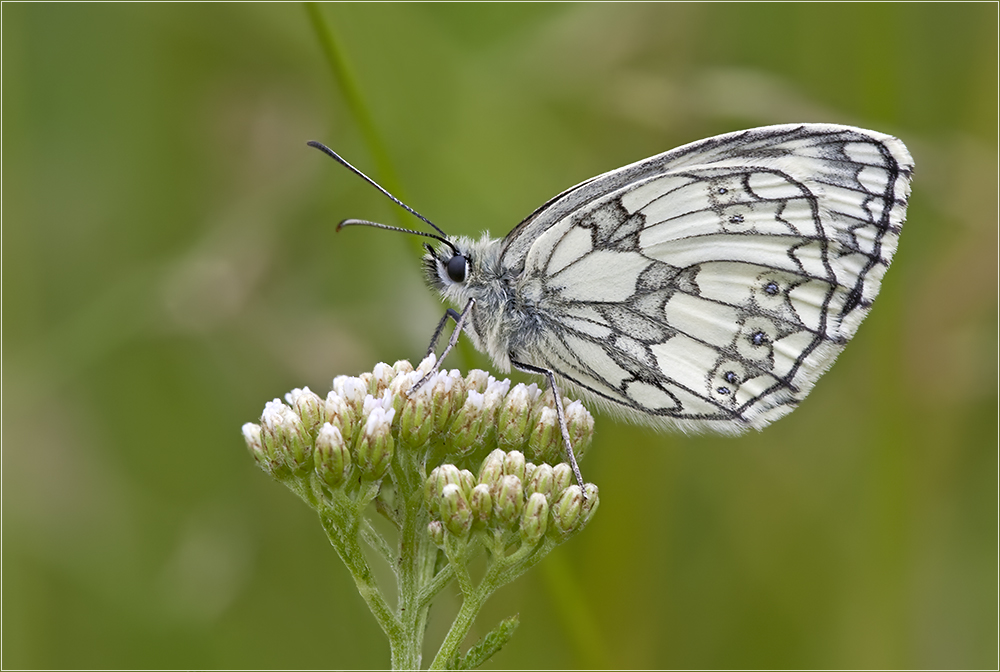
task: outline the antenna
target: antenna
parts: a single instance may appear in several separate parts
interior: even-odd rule
[[[338,224],[336,229],[338,232],[343,228],[349,226],[366,226],[388,230],[402,232],[431,238],[439,241],[451,248],[455,255],[460,255],[459,249],[446,238],[434,234],[392,226],[361,219],[345,219]],[[433,255],[433,250],[429,246],[425,245],[431,252]]]
[[[395,197],[377,183],[347,161],[334,151],[322,143],[315,141],[310,141],[306,144],[320,150],[362,178],[399,206],[426,223],[439,233],[443,238],[410,230],[367,222],[367,225],[373,225],[377,227],[417,234],[430,236],[448,244],[454,250],[454,246],[449,243],[445,232],[425,217]],[[366,220],[346,220],[338,226],[338,230],[349,222],[360,223]]]

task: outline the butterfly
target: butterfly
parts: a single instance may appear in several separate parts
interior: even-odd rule
[[[908,201],[913,161],[901,140],[873,131],[833,124],[790,124],[756,128],[703,139],[591,178],[555,196],[522,221],[504,239],[452,237],[395,198],[323,144],[310,141],[436,230],[436,235],[349,218],[338,227],[362,224],[436,238],[423,260],[428,283],[451,305],[432,338],[431,352],[450,318],[457,324],[440,363],[462,332],[503,371],[514,369],[546,376],[558,403],[558,388],[567,388],[615,415],[658,428],[731,434],[762,428],[795,409],[842,351],[868,313],[895,252]],[[567,437],[566,446],[571,462],[576,465]]]

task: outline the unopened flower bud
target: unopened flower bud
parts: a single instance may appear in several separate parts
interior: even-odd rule
[[[523,508],[523,490],[521,482],[516,476],[506,474],[501,481],[498,495],[494,503],[497,517],[503,525],[509,525],[517,521]]]
[[[482,463],[479,474],[478,481],[488,486],[494,498],[498,495],[501,481],[504,474],[503,469],[505,454],[502,450],[497,449],[491,452]]]
[[[286,407],[278,398],[266,403],[261,417],[262,439],[265,451],[273,463],[283,462],[282,455],[284,446],[288,439],[288,430],[286,426],[285,411]]]
[[[429,475],[425,483],[425,500],[432,515],[439,516],[440,512],[438,508],[440,495],[445,485],[452,484],[460,484],[462,479],[461,474],[457,467],[451,464],[445,464],[433,469]]]
[[[438,479],[439,467],[432,470],[425,481],[424,486],[424,500],[433,516],[439,515],[439,512],[435,509],[437,498],[440,493],[438,487],[439,483]]]
[[[430,353],[417,365],[415,372],[418,374],[415,379],[415,382],[432,370],[437,360],[435,353]]]
[[[489,374],[485,371],[477,369],[473,369],[468,372],[465,378],[465,390],[474,390],[481,393],[485,391],[489,378]]]
[[[443,491],[443,487],[448,484],[462,485],[462,480],[461,471],[454,464],[443,464],[435,469],[432,473],[438,473],[438,483],[437,492]]]
[[[455,414],[447,436],[447,446],[451,454],[463,455],[473,451],[477,446],[483,430],[483,409],[484,395],[474,390],[470,390],[461,409]]]
[[[535,464],[529,461],[525,463],[525,468],[524,477],[521,481],[525,484],[532,479],[534,472],[537,468]]]
[[[368,385],[360,377],[338,376],[334,381],[333,389],[339,394],[351,408],[360,413],[365,396],[369,394]]]
[[[439,498],[439,505],[442,522],[447,530],[455,536],[462,537],[469,532],[472,520],[472,511],[459,485],[452,483],[445,485]]]
[[[388,391],[391,396],[393,407],[396,411],[398,416],[402,418],[402,409],[407,400],[407,393],[419,378],[419,374],[413,371],[411,366],[410,372],[403,372],[396,376],[389,384]],[[397,362],[397,365],[401,363]]]
[[[570,441],[576,457],[580,459],[591,444],[594,432],[594,418],[579,400],[564,404],[565,417]]]
[[[428,533],[433,543],[440,548],[444,546],[445,540],[444,533],[445,535],[445,530],[441,521],[437,520],[433,520],[428,525]]]
[[[515,386],[507,395],[500,409],[496,419],[497,433],[497,440],[500,447],[509,450],[520,450],[524,445],[530,427],[531,411],[531,398],[526,385],[522,383]]]
[[[380,362],[373,367],[370,389],[370,393],[376,397],[380,397],[388,387],[396,373],[392,367],[384,363]]]
[[[524,454],[519,451],[510,451],[506,456],[504,460],[504,474],[516,476],[519,480],[523,481],[525,477],[525,470],[526,462]]]
[[[286,399],[291,407],[300,417],[306,432],[311,434],[325,419],[325,402],[308,388],[308,387],[294,389],[286,395]]]
[[[447,427],[454,410],[453,404],[456,394],[455,380],[446,372],[439,372],[434,378],[426,383],[430,390],[434,408],[433,421],[433,429],[438,432],[443,432]]]
[[[570,465],[565,462],[561,462],[553,467],[553,494],[558,497],[569,485],[576,482],[574,473]]]
[[[391,463],[394,447],[393,438],[390,431],[393,414],[392,410],[386,411],[378,407],[373,409],[367,420],[366,425],[357,449],[357,463],[364,477],[369,480],[376,480],[382,477]]]
[[[510,387],[510,383],[509,379],[497,381],[490,376],[484,393],[484,423],[494,423]]]
[[[493,510],[493,500],[488,486],[484,484],[478,484],[473,488],[470,499],[470,506],[473,518],[473,525],[478,529],[487,526],[492,516]]]
[[[260,468],[268,472],[271,470],[270,459],[263,445],[262,432],[261,427],[257,424],[247,422],[242,427],[242,432],[249,451]]]
[[[320,429],[316,439],[314,454],[315,469],[322,481],[332,488],[339,487],[344,481],[351,467],[352,461],[351,454],[339,429],[330,423],[325,423]]]
[[[547,500],[551,501],[554,493],[554,489],[553,468],[547,464],[543,464],[536,467],[525,485],[525,492],[527,496],[537,493],[543,494]]]
[[[392,401],[391,394],[387,393],[377,396],[369,394],[365,396],[362,405],[362,416],[368,418],[376,407],[386,411],[392,409]]]
[[[536,492],[530,496],[525,504],[520,523],[520,535],[523,542],[529,545],[534,545],[544,534],[547,526],[549,506],[545,496],[541,493]]]
[[[373,390],[375,389],[373,381],[373,377],[371,372],[363,372],[356,377],[360,380],[364,387],[366,394],[374,394]]]
[[[396,377],[397,376],[410,373],[414,371],[413,365],[407,360],[399,360],[394,363],[392,367],[395,372]]]
[[[584,491],[586,495],[581,507],[581,518],[578,524],[578,529],[582,529],[592,518],[599,505],[599,492],[597,486],[591,483],[586,483]]]
[[[307,440],[301,420],[297,413],[277,399],[267,403],[261,418],[262,424],[262,436],[267,452],[294,472],[299,472],[307,466],[311,466],[311,442]]]
[[[434,428],[434,405],[426,385],[414,391],[412,395],[404,401],[400,411],[401,415],[399,429],[400,440],[413,448],[419,448],[426,444]]]
[[[545,406],[541,411],[528,439],[526,452],[535,460],[551,464],[558,462],[563,451],[562,437],[556,410]]]
[[[568,534],[574,530],[580,519],[583,500],[583,492],[578,485],[569,485],[558,498],[552,508],[552,514],[555,531],[563,535]]]
[[[335,391],[330,391],[327,396],[325,402],[325,420],[339,429],[342,434],[349,433],[356,417],[353,409],[347,403],[341,395]]]
[[[467,499],[471,497],[472,491],[477,484],[475,476],[471,471],[462,469],[459,473],[459,483]]]

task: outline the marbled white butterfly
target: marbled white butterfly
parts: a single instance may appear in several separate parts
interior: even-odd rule
[[[512,368],[547,376],[550,385],[569,388],[607,410],[639,423],[691,432],[737,433],[761,428],[795,409],[840,353],[870,309],[894,253],[905,216],[913,162],[901,140],[873,131],[831,124],[791,124],[750,129],[701,140],[586,180],[549,200],[502,239],[451,237],[390,195],[321,143],[309,142],[366,179],[441,235],[412,231],[361,220],[345,220],[340,226],[360,224],[426,235],[440,242],[423,257],[429,284],[463,312],[449,309],[434,334],[431,351],[450,317],[458,323],[442,359],[462,331],[505,372]]]

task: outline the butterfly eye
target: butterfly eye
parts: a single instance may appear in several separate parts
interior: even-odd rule
[[[462,282],[466,279],[467,267],[467,258],[461,255],[454,255],[447,263],[446,269],[449,278],[454,282],[458,283]]]

